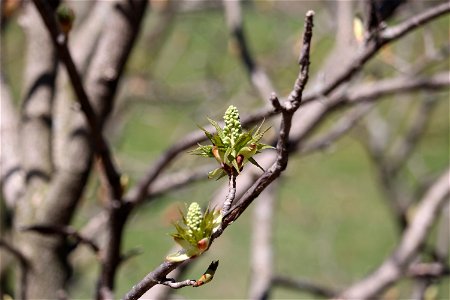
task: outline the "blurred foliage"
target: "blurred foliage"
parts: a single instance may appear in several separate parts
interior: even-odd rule
[[[238,105],[242,116],[265,104],[251,86],[246,73],[229,44],[228,35],[222,11],[217,9],[178,13],[157,54],[149,50],[159,41],[147,40],[146,34],[155,24],[156,12],[150,12],[138,43],[127,66],[127,74],[122,83],[118,106],[122,108],[108,125],[108,135],[112,141],[120,167],[130,177],[132,185],[162,152],[184,134],[197,129],[196,124],[205,125],[205,116],[218,120],[230,104]],[[275,262],[277,271],[335,287],[344,287],[374,269],[394,248],[398,239],[396,225],[378,187],[374,169],[361,144],[353,133],[342,139],[325,152],[303,157],[293,157],[281,181],[275,223],[274,241],[276,253]],[[295,5],[295,9],[289,9],[288,0],[278,5],[273,1],[256,1],[244,9],[245,25],[250,47],[258,63],[268,72],[280,94],[284,95],[290,91],[297,74],[298,45],[303,25],[303,13],[314,7],[317,14],[312,57],[313,77],[333,45],[334,35],[330,9],[326,3],[301,1]],[[171,231],[170,225],[177,208],[193,201],[206,205],[218,186],[217,182],[208,181],[195,184],[168,194],[140,207],[130,219],[125,234],[124,252],[137,247],[142,250],[142,254],[127,261],[119,270],[116,295],[121,296],[163,260],[173,243],[167,233]],[[251,211],[248,211],[216,241],[209,251],[197,260],[185,278],[198,278],[212,259],[221,261],[213,283],[197,289],[186,288],[177,292],[190,299],[246,298],[249,279],[249,250]],[[366,78],[383,78],[400,74],[389,62],[393,54],[404,60],[413,61],[422,58],[424,34],[432,34],[439,46],[448,41],[448,18],[444,18],[386,48],[367,67]],[[437,173],[448,163],[449,131],[449,101],[441,101],[415,156],[430,173]],[[12,22],[7,30],[6,43],[7,70],[15,98],[20,99],[24,51],[24,37],[16,23]],[[70,298],[92,298],[98,267],[91,254],[85,259],[76,258]],[[98,183],[93,179],[75,223],[80,226],[101,209],[97,193]],[[272,298],[312,298],[310,295],[275,288]],[[395,298],[408,298],[408,282],[402,282],[389,292]],[[192,167],[200,161],[186,154],[170,168]],[[439,287],[439,299],[449,299],[448,278]],[[416,102],[424,96],[420,93],[401,100]],[[448,68],[448,58],[445,65],[430,66],[428,72]],[[381,104],[387,114],[395,96]],[[320,128],[327,129],[340,114],[338,113]],[[440,97],[448,99],[448,93],[440,93]]]

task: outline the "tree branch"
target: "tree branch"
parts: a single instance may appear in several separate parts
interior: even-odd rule
[[[55,49],[51,43],[51,39],[45,27],[42,23],[34,6],[28,2],[24,8],[25,17],[22,20],[21,24],[27,37],[26,62],[27,62],[24,75],[24,85],[25,94],[22,104],[20,137],[21,137],[22,161],[25,172],[27,185],[31,183],[37,183],[36,189],[40,189],[41,185],[47,185],[50,180],[53,169],[51,145],[51,136],[53,101],[57,64]],[[33,194],[33,191],[29,191],[29,195]],[[49,11],[53,10],[49,6]]]
[[[278,158],[271,168],[262,175],[252,188],[246,193],[247,197],[244,196],[241,204],[235,205],[228,214],[224,216],[221,227],[215,232],[211,238],[211,242],[222,234],[225,228],[231,223],[239,217],[246,208],[272,181],[276,179],[287,166],[288,156],[287,146],[286,144],[289,137],[289,132],[293,115],[299,107],[301,102],[302,93],[308,79],[309,65],[309,52],[311,43],[314,11],[307,11],[305,22],[305,31],[303,39],[303,46],[299,62],[300,64],[300,72],[293,89],[291,100],[285,103],[282,108],[282,123],[280,131],[280,137],[277,146]],[[136,300],[141,296],[149,289],[160,282],[165,280],[165,276],[180,265],[180,262],[172,262],[164,261],[161,265],[147,275],[126,294],[123,299],[130,300]],[[189,262],[188,259],[185,263]]]
[[[187,135],[178,142],[167,149],[156,161],[149,169],[144,177],[126,194],[125,198],[127,202],[134,206],[142,201],[145,197],[147,191],[162,171],[170,165],[170,164],[179,154],[200,142],[204,141],[206,138],[200,129]],[[380,50],[381,46],[377,47],[369,47],[354,59],[353,62],[329,83],[320,88],[318,91],[304,95],[301,106],[328,95],[338,86],[356,74],[356,71],[360,70],[369,59],[370,59]],[[252,114],[242,118],[241,122],[244,127],[257,123],[264,119],[268,119],[280,113],[280,110],[271,107],[264,108]],[[442,9],[437,10],[433,8],[423,13],[427,15],[425,22],[430,22],[443,14]],[[399,31],[402,36],[412,31],[418,27],[408,26]],[[393,42],[401,36],[391,36],[393,37],[384,39],[384,45]],[[204,127],[208,131],[214,133],[214,128],[209,125]],[[409,20],[417,18],[414,16],[404,22],[413,22]],[[444,77],[440,78],[445,81]],[[444,9],[444,13],[448,10]]]
[[[229,191],[226,197],[222,207],[221,214],[224,215],[229,212],[229,211],[234,200],[236,195],[236,175],[234,171],[234,169],[229,176],[229,182],[228,187],[229,185]]]
[[[61,32],[53,14],[49,9],[47,3],[41,0],[33,0],[51,35],[53,43],[57,49],[60,60],[64,63],[81,108],[89,125],[91,135],[92,135],[97,155],[101,158],[102,166],[110,184],[111,194],[117,200],[121,199],[122,191],[120,181],[120,175],[115,166],[110,153],[109,147],[101,132],[100,120],[97,116],[92,106],[70,52],[67,46],[67,36]]]
[[[24,176],[20,161],[20,156],[17,150],[19,147],[19,142],[18,138],[19,134],[19,128],[17,112],[13,104],[13,100],[5,77],[3,73],[4,69],[0,70],[0,92],[1,90],[0,112],[1,116],[0,121],[1,143],[0,160],[0,180],[2,189],[2,193],[6,204],[9,208],[13,207],[16,202],[24,193],[25,182],[24,181]]]
[[[323,96],[327,96],[338,87],[342,83],[347,81],[357,74],[368,61],[384,46],[395,41],[405,35],[409,33],[420,26],[425,24],[449,12],[450,12],[450,3],[445,3],[431,8],[420,14],[416,15],[393,27],[387,29],[379,34],[378,39],[375,39],[366,44],[364,49],[355,58],[348,67],[339,74],[325,86],[315,93],[309,95],[305,95],[303,102],[305,104]]]
[[[416,211],[414,218],[405,231],[399,244],[393,254],[385,260],[377,270],[360,281],[355,283],[341,293],[339,299],[372,299],[375,297],[379,297],[382,292],[395,282],[404,276],[406,269],[419,252],[420,248],[424,243],[435,221],[441,207],[449,200],[450,190],[449,182],[450,178],[450,169],[447,169],[443,175],[437,180],[422,199]]]
[[[188,286],[193,286],[196,282],[196,280],[190,280],[190,279],[178,282],[177,282],[173,279],[166,279],[168,280],[158,282],[158,284],[161,284],[169,287],[173,289],[179,289]]]
[[[225,15],[233,49],[237,52],[242,63],[246,70],[252,84],[259,94],[261,99],[267,99],[275,90],[267,74],[257,63],[253,58],[247,42],[243,25],[242,9],[241,8],[242,3],[240,0],[234,1],[223,0],[222,3],[225,11]]]
[[[27,295],[28,283],[28,274],[31,268],[30,264],[28,260],[25,256],[26,255],[22,254],[20,250],[10,245],[6,242],[0,239],[0,247],[2,247],[7,251],[11,253],[19,262],[20,267],[21,271],[20,278],[20,284],[19,297],[24,300],[28,299]]]
[[[97,255],[100,250],[96,243],[88,238],[79,233],[78,231],[73,228],[69,226],[64,227],[48,225],[33,225],[31,226],[27,226],[22,228],[21,230],[26,231],[33,231],[45,235],[60,235],[66,237],[70,237],[74,238],[77,244],[82,243],[80,244],[85,244]]]
[[[277,275],[272,278],[272,285],[276,287],[283,287],[309,293],[310,294],[320,296],[320,297],[331,298],[337,295],[338,291],[334,289],[317,284],[301,279],[291,278],[284,275]]]
[[[41,0],[34,0],[58,50],[59,55],[67,70],[82,110],[85,115],[93,139],[95,152],[100,157],[104,171],[109,183],[108,187],[110,195],[108,238],[105,251],[103,251],[101,276],[97,296],[107,298],[112,294],[116,271],[121,259],[120,249],[123,229],[129,213],[129,207],[122,202],[122,187],[120,181],[120,176],[113,162],[107,142],[102,136],[101,129],[106,116],[110,113],[113,103],[113,97],[116,91],[118,82],[123,72],[125,64],[138,33],[148,1],[117,1],[114,5],[114,9],[107,25],[109,31],[100,42],[90,70],[87,74],[88,89],[91,100],[84,88],[80,77],[67,46],[67,37],[61,34],[53,15],[50,14],[45,2]],[[97,101],[90,102],[93,98]],[[95,111],[93,105],[96,104]]]
[[[273,275],[274,264],[273,241],[272,237],[273,233],[274,220],[276,197],[275,192],[279,184],[272,184],[262,193],[254,205],[252,220],[251,249],[250,258],[250,267],[251,271],[248,295],[248,299],[268,299],[271,286],[271,282]]]

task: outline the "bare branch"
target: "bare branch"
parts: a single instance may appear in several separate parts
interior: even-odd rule
[[[199,130],[185,136],[185,137],[165,151],[149,169],[144,177],[129,191],[125,197],[126,201],[135,206],[144,199],[147,191],[162,171],[169,166],[172,161],[183,151],[206,139],[202,131]],[[303,105],[321,98],[328,95],[338,86],[356,74],[356,71],[360,70],[368,60],[372,58],[377,53],[381,46],[376,47],[370,46],[355,58],[353,62],[329,83],[313,93],[305,94],[302,100]],[[244,127],[259,122],[264,119],[268,119],[280,113],[280,110],[271,108],[264,108],[246,117],[242,118],[241,122]],[[431,9],[426,12],[427,18],[426,22],[432,21],[442,14],[441,10],[438,11]],[[402,35],[406,34],[418,27],[407,27],[402,30]],[[384,45],[394,41],[398,38],[396,36],[389,39],[384,38]],[[204,126],[210,132],[214,132],[213,126]],[[444,79],[445,74],[441,75],[440,82],[448,80],[448,76]],[[437,85],[442,87],[442,83]],[[358,99],[355,94],[354,99]],[[386,89],[384,92],[388,92]]]
[[[51,174],[53,170],[52,160],[51,143],[52,111],[57,65],[55,49],[50,41],[51,39],[35,8],[29,1],[24,8],[25,14],[21,20],[21,24],[27,36],[27,62],[24,76],[25,86],[25,93],[22,105],[21,117],[22,121],[20,134],[21,140],[20,149],[24,149],[22,156],[23,167],[26,173],[26,182],[35,182],[46,185],[50,180]]]
[[[239,200],[239,201],[224,218],[222,225],[222,229],[217,232],[219,236],[222,230],[238,218],[258,195],[272,182],[281,175],[287,166],[288,158],[288,143],[292,120],[294,114],[300,106],[303,90],[308,80],[310,60],[309,59],[311,43],[314,11],[308,11],[306,15],[305,24],[305,32],[303,36],[303,45],[299,60],[300,68],[300,72],[293,89],[288,98],[288,101],[282,106],[282,117],[277,147],[277,159],[269,169],[261,175],[257,181],[253,185]]]
[[[196,282],[196,280],[190,280],[190,279],[178,282],[177,282],[173,279],[166,279],[168,280],[158,282],[158,284],[160,284],[165,285],[170,287],[173,289],[177,289],[182,288],[188,286],[193,286]]]
[[[450,271],[449,266],[446,266],[441,263],[416,263],[409,266],[406,275],[410,277],[419,277],[437,278],[443,276],[448,276],[450,275]]]
[[[228,187],[229,185],[229,191],[226,197],[222,207],[221,214],[224,215],[227,213],[228,213],[235,198],[236,192],[236,175],[233,170],[229,176],[229,182]]]
[[[0,111],[1,116],[0,121],[1,146],[0,157],[0,180],[2,188],[3,196],[8,207],[13,207],[16,202],[24,193],[24,176],[21,166],[19,154],[17,150],[19,147],[19,143],[18,138],[19,134],[18,117],[17,112],[13,104],[13,100],[7,83],[3,73],[3,67],[0,74],[0,88],[1,92]]]
[[[183,187],[191,183],[202,180],[207,179],[207,175],[210,170],[214,168],[212,165],[206,165],[193,170],[192,169],[184,170],[177,172],[168,174],[164,176],[160,176],[150,188],[147,193],[147,197],[153,198],[175,190],[179,188]]]
[[[349,111],[337,121],[329,131],[316,138],[312,138],[312,140],[299,145],[298,151],[299,151],[301,155],[305,155],[314,152],[318,150],[323,150],[327,148],[334,143],[334,142],[347,133],[372,109],[373,105],[372,103],[362,103],[356,106]]]
[[[342,293],[339,298],[346,299],[371,299],[379,296],[385,289],[404,276],[407,267],[417,255],[419,251],[430,231],[432,226],[435,222],[440,208],[449,200],[450,190],[449,182],[450,178],[450,169],[448,169],[434,184],[428,191],[421,201],[416,211],[414,218],[405,231],[398,246],[392,255],[385,260],[377,270],[360,281],[355,283],[344,291]]]
[[[21,228],[21,230],[26,231],[33,231],[45,235],[60,235],[66,237],[71,237],[75,239],[77,243],[85,244],[90,247],[92,251],[96,254],[98,254],[100,250],[96,243],[81,234],[73,228],[69,226],[64,227],[48,225],[34,225],[28,226]]]
[[[337,290],[317,284],[301,279],[292,278],[282,275],[276,275],[272,280],[272,285],[276,287],[283,287],[298,290],[298,291],[310,293],[310,294],[328,298],[332,298],[339,293]]]
[[[172,262],[164,261],[161,265],[145,276],[140,282],[133,286],[131,290],[122,298],[125,300],[136,300],[140,298],[145,292],[160,282],[164,282],[167,278],[165,276],[182,264],[181,262],[175,262],[177,263]]]
[[[402,23],[394,27],[386,29],[382,32],[380,34],[376,40],[372,40],[366,44],[364,49],[356,56],[352,63],[325,86],[315,93],[305,96],[302,103],[307,103],[323,96],[329,95],[333,91],[342,83],[347,81],[359,72],[368,60],[369,61],[384,45],[391,43],[422,25],[427,23],[441,16],[446,13],[450,12],[450,3],[445,3],[434,7],[433,7],[422,13],[414,16],[408,19]]]
[[[98,154],[101,159],[104,170],[110,184],[112,195],[115,199],[120,199],[122,194],[120,182],[120,176],[111,157],[109,147],[101,132],[101,127],[82,82],[81,78],[67,46],[67,36],[60,32],[59,27],[47,4],[41,0],[33,0],[41,15],[48,29],[51,34],[52,40],[58,51],[59,57],[66,67],[70,79],[76,95],[79,102],[88,122],[95,146],[96,153]]]
[[[114,11],[107,26],[110,34],[105,34],[99,45],[90,70],[87,75],[89,94],[95,101],[91,102],[85,89],[67,46],[67,37],[59,32],[59,28],[54,18],[48,9],[45,2],[40,0],[34,0],[58,50],[59,55],[67,70],[79,102],[87,120],[97,154],[101,159],[102,165],[108,181],[111,200],[110,202],[109,231],[107,246],[102,259],[102,268],[100,282],[98,289],[98,298],[108,298],[113,288],[116,270],[121,260],[120,250],[123,228],[129,212],[128,206],[122,204],[122,187],[120,181],[120,176],[113,162],[108,145],[101,132],[102,125],[106,117],[110,112],[113,104],[112,100],[129,54],[136,38],[148,1],[129,1],[115,2]]]
[[[391,41],[400,38],[412,30],[417,28],[441,16],[450,12],[450,3],[446,2],[439,5],[432,7],[424,12],[416,15],[393,27],[387,29],[379,34],[383,44]]]
[[[14,257],[18,259],[21,271],[20,280],[20,286],[19,297],[24,300],[28,299],[27,295],[28,281],[28,274],[31,268],[30,264],[27,258],[23,255],[21,251],[10,245],[7,242],[0,239],[0,248],[2,247],[7,251],[11,253]]]
[[[388,155],[388,162],[386,162],[386,166],[391,174],[394,176],[409,158],[423,134],[428,124],[431,119],[433,110],[436,106],[437,102],[436,98],[427,97],[427,98],[423,100],[420,106],[415,113],[415,115],[409,121],[408,127],[405,131],[393,144],[392,149]]]
[[[241,199],[240,204],[235,205],[228,214],[224,216],[221,228],[217,230],[211,238],[211,242],[222,234],[224,229],[231,223],[239,217],[248,206],[269,184],[277,178],[286,167],[288,159],[287,142],[289,135],[292,117],[300,105],[303,90],[308,80],[309,63],[309,53],[312,35],[313,19],[314,11],[307,11],[305,22],[305,31],[303,39],[303,46],[300,59],[300,72],[293,89],[291,100],[284,105],[282,113],[283,117],[280,132],[280,137],[277,146],[278,155],[277,160],[268,171],[263,174],[249,191]],[[167,274],[179,266],[181,262],[172,262],[164,261],[161,265],[147,275],[126,294],[123,299],[129,300],[133,300],[137,299],[159,282],[164,281]],[[188,259],[185,263],[189,263]]]
[[[254,205],[252,225],[250,264],[251,271],[249,289],[249,299],[268,299],[271,286],[271,282],[273,275],[273,250],[272,248],[273,242],[272,238],[273,232],[275,205],[275,192],[277,185],[272,184],[262,193]]]
[[[350,91],[336,93],[321,103],[317,102],[306,105],[302,112],[303,122],[301,128],[296,128],[290,140],[290,145],[297,145],[307,137],[326,117],[330,113],[336,110],[344,108],[347,106],[363,102],[377,101],[381,100],[383,96],[396,93],[409,93],[419,89],[429,89],[433,90],[447,88],[450,84],[450,73],[443,72],[427,78],[409,78],[403,77],[381,80],[375,84],[364,84],[349,90]]]
[[[222,2],[225,12],[225,16],[230,34],[233,49],[237,52],[241,60],[242,64],[245,68],[250,78],[250,80],[262,99],[267,99],[275,90],[267,74],[257,63],[253,58],[246,39],[243,24],[243,20],[240,0],[232,1],[223,0]]]

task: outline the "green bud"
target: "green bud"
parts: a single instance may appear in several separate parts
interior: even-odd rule
[[[56,12],[56,16],[62,31],[66,34],[68,34],[72,27],[73,23],[75,19],[75,15],[74,11],[68,6],[63,4],[58,7],[58,8]]]
[[[242,129],[239,116],[239,113],[236,107],[232,105],[230,105],[226,111],[224,115],[225,126],[223,130],[225,135],[229,136],[230,140],[231,138],[231,143],[227,141],[226,145],[230,145],[236,141],[239,137],[242,132]]]
[[[189,207],[186,218],[187,223],[188,227],[192,230],[199,230],[201,221],[202,219],[202,214],[201,209],[198,203],[196,202],[192,202]]]

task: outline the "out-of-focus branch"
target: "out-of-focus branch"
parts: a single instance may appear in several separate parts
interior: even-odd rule
[[[19,262],[20,267],[21,271],[20,278],[20,286],[19,297],[24,300],[28,299],[27,295],[28,283],[28,274],[31,268],[29,261],[21,251],[10,245],[6,242],[0,239],[0,248],[3,248],[14,256]]]
[[[2,190],[2,195],[7,207],[12,208],[17,200],[24,194],[24,178],[21,163],[20,152],[16,150],[19,149],[19,117],[10,88],[10,83],[5,68],[5,64],[7,60],[6,50],[5,27],[8,17],[5,12],[6,6],[2,1],[1,5],[0,36],[0,94],[1,99],[0,104],[0,134],[1,138],[0,142],[1,146],[0,155],[0,182]],[[10,7],[14,10],[18,7]]]
[[[288,277],[284,275],[277,275],[272,278],[272,285],[275,287],[282,287],[296,290],[318,296],[327,298],[331,298],[338,294],[338,291],[329,287],[326,287],[319,284],[313,283],[309,281],[301,279]]]
[[[128,216],[129,210],[127,205],[122,202],[122,187],[120,181],[120,176],[112,160],[108,146],[101,132],[102,125],[113,106],[113,99],[126,62],[138,33],[148,1],[118,1],[114,3],[114,8],[107,25],[108,33],[104,34],[99,44],[86,78],[88,94],[84,88],[80,77],[67,46],[67,37],[61,34],[53,15],[50,14],[45,2],[38,0],[33,2],[38,7],[56,46],[61,59],[67,70],[79,102],[87,121],[94,144],[94,150],[101,159],[103,170],[108,180],[108,188],[110,192],[108,238],[105,249],[102,253],[102,266],[97,295],[100,298],[107,298],[111,296],[114,285],[114,280],[117,268],[121,261],[120,249],[121,245],[123,228]]]
[[[342,83],[347,81],[357,74],[365,64],[368,61],[385,45],[393,42],[417,28],[445,14],[450,12],[450,3],[444,3],[431,8],[422,13],[416,15],[393,27],[388,28],[381,32],[376,40],[371,40],[349,65],[349,66],[318,91],[304,97],[303,102],[305,104],[318,98],[328,95],[338,87]]]
[[[430,8],[424,12],[416,15],[393,27],[388,28],[380,33],[380,37],[383,41],[389,41],[397,39],[408,33],[411,30],[421,26],[438,17],[450,12],[450,3],[446,2],[435,6]]]
[[[70,88],[66,88],[71,84],[66,72],[62,72],[64,68],[61,64],[58,79],[58,85],[56,90],[53,122],[54,126],[53,137],[54,163],[58,174],[65,172],[71,172],[74,182],[91,168],[91,162],[92,148],[89,137],[89,129],[85,118],[82,111],[79,110],[74,99],[74,95]],[[87,4],[85,6],[93,6],[91,12],[87,15],[85,20],[80,24],[80,28],[71,34],[68,43],[74,61],[81,76],[84,76],[92,59],[99,41],[101,32],[104,28],[106,17],[111,13],[113,5],[113,1],[98,1],[91,5]],[[73,153],[68,154],[68,149],[78,149],[79,155]]]
[[[295,82],[294,87],[285,103],[281,104],[274,94],[270,99],[276,111],[281,109],[282,118],[277,145],[277,156],[276,160],[268,170],[262,174],[249,190],[242,196],[227,215],[225,215],[222,224],[222,230],[224,229],[241,215],[245,210],[259,195],[268,185],[281,175],[287,166],[289,152],[288,147],[290,129],[291,129],[293,115],[298,109],[302,100],[302,94],[308,80],[309,75],[310,53],[314,11],[308,11],[306,15],[305,24],[305,31],[303,37],[302,48],[298,62],[300,66],[300,72]]]
[[[23,172],[21,168],[19,153],[18,152],[19,146],[18,135],[19,137],[18,117],[17,112],[13,104],[13,100],[7,83],[3,73],[4,69],[2,68],[0,75],[0,88],[1,92],[0,111],[1,116],[0,121],[1,148],[0,155],[0,180],[4,199],[6,204],[9,208],[13,207],[15,203],[24,193],[24,179]]]
[[[275,193],[276,187],[275,183],[267,188],[260,196],[254,205],[252,221],[251,249],[250,258],[250,266],[251,270],[248,299],[268,299],[271,286],[273,274],[273,242],[272,237],[273,233],[275,205]]]
[[[387,127],[387,123],[379,116],[372,115],[365,124],[367,128],[369,140],[365,143],[370,157],[371,157],[378,174],[379,181],[388,203],[393,213],[401,231],[403,231],[407,224],[407,216],[408,208],[412,201],[411,199],[412,195],[408,195],[397,175],[400,170],[413,152],[426,127],[432,115],[432,110],[435,106],[437,102],[435,98],[426,98],[420,105],[413,116],[409,119],[405,129],[398,136],[393,142],[391,137],[387,133],[383,134],[386,130],[380,130]],[[389,149],[390,145],[394,145]]]
[[[32,3],[27,2],[24,8],[24,14],[20,22],[26,34],[27,40],[27,48],[26,67],[24,73],[25,94],[22,104],[21,120],[22,120],[20,136],[21,140],[20,149],[23,149],[22,157],[23,167],[26,173],[26,178],[27,184],[36,183],[40,186],[49,182],[53,171],[51,145],[52,110],[57,64],[55,49],[51,42],[51,38],[40,20],[39,15]]]
[[[410,277],[422,277],[435,278],[443,276],[447,276],[450,275],[450,270],[448,266],[444,265],[441,263],[416,263],[409,266],[406,275]]]
[[[321,103],[317,102],[304,107],[303,112],[303,117],[307,118],[301,128],[297,128],[296,132],[294,132],[290,141],[290,145],[297,145],[307,137],[325,118],[328,114],[336,110],[344,108],[348,106],[364,102],[379,101],[383,96],[398,93],[409,93],[419,89],[430,90],[434,90],[446,88],[450,85],[450,72],[443,72],[427,78],[409,78],[401,77],[383,80],[376,83],[360,85],[348,91],[334,94]],[[308,110],[309,115],[305,116],[305,110]]]
[[[202,131],[199,130],[187,135],[177,143],[173,145],[164,152],[149,169],[144,177],[126,194],[125,199],[133,206],[141,202],[145,197],[147,191],[162,171],[169,166],[172,161],[183,151],[206,139]],[[362,68],[365,63],[377,53],[381,46],[375,47],[372,45],[365,50],[355,58],[353,62],[337,76],[317,91],[304,95],[301,105],[320,99],[329,94],[339,85],[353,76],[356,72]],[[246,126],[257,123],[264,119],[268,119],[280,113],[280,112],[271,107],[264,108],[248,116],[242,118],[241,123]],[[439,10],[432,8],[418,16],[427,15],[425,22],[430,22],[448,11],[447,7],[441,8],[440,6]],[[441,84],[436,84],[441,87],[448,86],[448,74],[442,74],[439,80]],[[400,32],[402,36],[413,31],[416,27],[404,27]],[[394,41],[401,36],[392,36],[390,39],[384,38],[384,45]],[[210,125],[203,127],[210,132],[214,132],[214,128]],[[380,89],[380,94],[389,92],[388,89]],[[356,100],[358,96],[353,94],[352,98]],[[397,86],[398,91],[403,90],[400,86]],[[414,87],[410,86],[405,89],[411,89]],[[411,22],[409,18],[406,22]],[[429,88],[433,88],[432,84]],[[371,98],[375,96],[371,94]],[[446,80],[447,83],[443,84]],[[418,17],[416,16],[410,19]]]
[[[357,105],[345,114],[333,125],[329,131],[304,143],[299,145],[298,149],[299,155],[306,155],[314,152],[318,150],[322,150],[326,149],[331,146],[334,142],[347,133],[364,117],[366,116],[368,112],[372,109],[374,104],[370,103],[362,103]]]
[[[97,116],[87,94],[80,76],[67,45],[67,36],[61,32],[54,16],[49,9],[47,4],[43,1],[39,0],[33,0],[51,35],[54,44],[58,51],[59,57],[66,67],[70,79],[75,93],[89,125],[91,134],[94,142],[96,152],[101,159],[104,170],[110,184],[111,194],[114,199],[120,199],[122,194],[120,179],[120,175],[115,166],[110,153],[109,147],[101,132],[101,126]]]
[[[437,102],[436,98],[427,97],[423,101],[413,117],[409,121],[408,127],[405,131],[394,143],[390,152],[388,153],[389,161],[386,166],[391,174],[395,176],[395,175],[405,163],[413,152],[416,146],[423,134],[432,116],[433,109],[436,107]]]
[[[406,269],[419,252],[420,248],[424,243],[430,231],[432,226],[435,222],[439,212],[443,205],[449,201],[450,189],[449,183],[450,177],[450,169],[447,169],[443,175],[435,182],[422,199],[416,211],[414,218],[405,231],[399,244],[393,254],[382,263],[379,268],[365,278],[360,281],[355,283],[340,294],[339,299],[372,299],[379,296],[387,288],[405,275]]]
[[[441,218],[439,226],[437,233],[437,237],[435,247],[435,255],[437,260],[444,263],[446,259],[448,259],[450,252],[450,203],[446,203],[448,204],[443,207],[441,214]]]
[[[243,26],[243,20],[240,0],[232,1],[223,0],[222,2],[224,7],[225,15],[226,20],[231,38],[230,40],[232,49],[237,52],[250,78],[252,84],[259,94],[261,99],[268,99],[275,90],[266,72],[259,66],[257,64],[253,58],[248,45]]]
[[[296,81],[288,102],[282,106],[273,94],[271,101],[277,109],[282,109],[282,120],[279,140],[277,146],[277,159],[270,169],[265,172],[256,182],[254,186],[244,196],[242,201],[234,206],[227,215],[223,217],[221,227],[215,232],[211,238],[211,242],[222,234],[226,227],[239,217],[252,201],[272,182],[279,177],[282,171],[286,168],[288,159],[287,143],[293,115],[299,107],[302,99],[302,93],[308,79],[309,65],[310,64],[309,57],[311,43],[314,11],[307,11],[305,22],[305,31],[303,39],[303,46],[299,61],[300,67],[300,72]],[[130,300],[134,300],[139,298],[148,290],[160,282],[165,280],[166,275],[179,266],[181,262],[172,262],[164,261],[161,265],[147,275],[126,294],[123,299]]]
[[[64,227],[47,225],[33,225],[31,226],[27,226],[22,228],[23,231],[33,231],[43,235],[60,235],[66,237],[70,237],[75,239],[76,244],[80,244],[79,243],[87,245],[97,255],[100,250],[96,243],[88,238],[79,233],[78,231],[73,228],[69,226]]]
[[[216,166],[206,165],[193,170],[191,169],[186,170],[182,170],[174,173],[170,173],[164,176],[160,176],[151,187],[148,191],[147,197],[153,198],[166,193],[182,187],[194,182],[202,180],[207,179],[207,173]]]
[[[301,126],[293,127],[289,142],[289,151],[303,153],[303,149],[307,149],[311,147],[318,149],[322,145],[328,143],[328,138],[334,138],[340,135],[334,136],[334,130],[339,134],[340,126],[335,126],[322,136],[315,139],[310,143],[308,139],[314,130],[327,119],[328,116],[335,111],[356,105],[366,104],[367,102],[380,101],[386,96],[398,93],[410,93],[422,89],[422,83],[426,89],[430,89],[434,91],[446,88],[450,85],[450,73],[442,72],[429,78],[425,81],[414,79],[409,79],[402,76],[395,78],[383,80],[374,83],[362,84],[345,92],[337,93],[322,102],[307,103],[299,113],[302,121]],[[236,198],[239,199],[243,194],[253,183],[257,172],[246,172],[238,177],[238,185]],[[261,164],[268,167],[275,159],[274,155],[270,152],[260,154],[258,160]],[[342,122],[337,123],[346,125],[345,117],[343,117]],[[270,144],[277,143],[274,139]],[[218,197],[225,192],[222,190]],[[406,84],[407,89],[403,88]],[[218,201],[213,202],[218,204]]]

